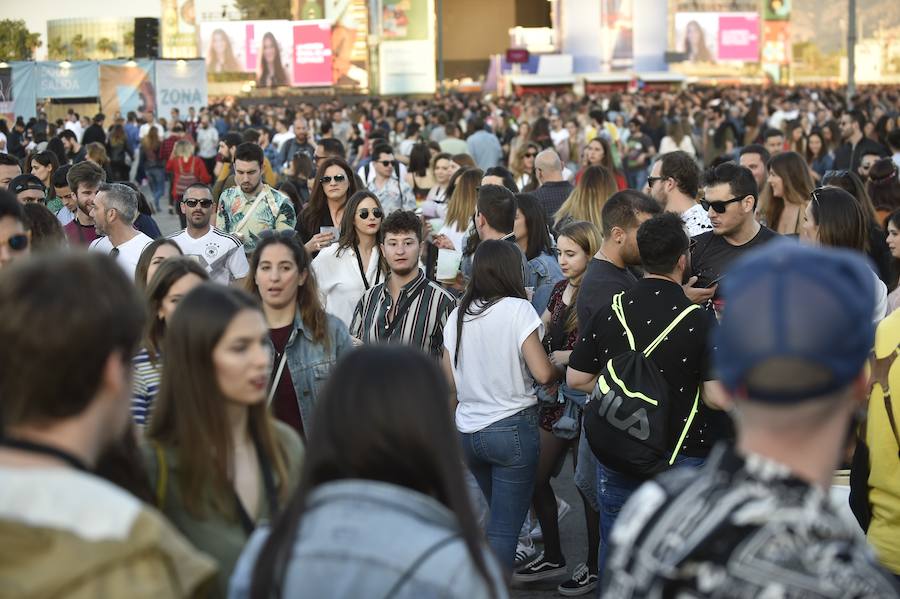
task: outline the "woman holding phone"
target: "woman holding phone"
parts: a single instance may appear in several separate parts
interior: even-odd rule
[[[324,160],[318,168],[317,178],[312,191],[309,202],[300,214],[297,225],[304,246],[311,255],[315,255],[322,249],[338,239],[336,224],[341,223],[347,200],[357,192],[356,178],[350,166],[342,159],[334,157]]]

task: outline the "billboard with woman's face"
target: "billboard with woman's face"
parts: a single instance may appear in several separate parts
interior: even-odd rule
[[[675,51],[685,55],[685,62],[695,63],[740,62],[758,62],[760,49],[760,28],[759,15],[755,13],[711,13],[690,12],[675,14]]]

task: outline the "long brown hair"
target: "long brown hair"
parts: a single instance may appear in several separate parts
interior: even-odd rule
[[[604,137],[598,135],[598,136],[591,140],[585,147],[591,143],[598,142],[604,150],[604,156],[599,166],[605,167],[608,171],[614,175],[618,172],[615,165],[610,144]],[[587,166],[591,166],[589,163]]]
[[[452,194],[448,201],[445,222],[447,227],[455,226],[458,231],[465,231],[468,227],[470,220],[474,214],[477,200],[477,191],[483,177],[483,171],[477,168],[467,167],[456,177]]]
[[[337,165],[343,170],[348,182],[348,186],[346,198],[352,197],[357,191],[357,187],[355,175],[348,163],[339,157],[332,157],[323,161],[321,165],[317,167],[317,176],[307,204],[301,213],[299,219],[304,229],[310,232],[318,231],[319,225],[324,214],[328,211],[327,200],[324,189],[324,185],[318,180],[331,166]]]
[[[576,187],[554,215],[554,227],[558,227],[563,220],[568,217],[578,221],[589,221],[598,227],[602,227],[602,210],[607,200],[618,191],[617,183],[613,174],[603,166],[590,166],[585,169],[581,178]]]
[[[588,261],[597,253],[602,243],[602,236],[599,227],[592,222],[580,221],[563,226],[558,233],[558,237],[566,237],[571,240],[583,250],[588,255]],[[576,279],[569,282],[573,285],[574,291],[570,303],[571,308],[565,324],[565,331],[570,332],[578,329],[577,311],[575,308],[585,272]]]
[[[796,152],[784,152],[771,158],[768,163],[767,168],[781,178],[783,183],[783,197],[774,197],[771,188],[771,182],[766,185],[764,201],[766,220],[769,227],[777,229],[780,220],[785,207],[786,202],[799,205],[801,211],[805,210],[806,204],[809,200],[810,194],[815,187],[809,172],[809,168],[802,155]]]
[[[359,244],[359,236],[355,226],[355,219],[359,205],[363,200],[370,199],[374,200],[378,209],[383,212],[382,204],[375,194],[367,190],[361,190],[352,195],[346,203],[340,226],[337,254],[339,255],[346,249],[357,247]],[[381,242],[381,231],[379,226],[379,230],[376,236],[376,244]]]
[[[160,148],[161,142],[157,127],[151,123],[147,133],[141,143],[145,150],[149,152],[155,152]]]
[[[165,260],[160,264],[146,288],[147,310],[148,317],[143,344],[153,362],[157,361],[165,332],[166,324],[158,315],[164,299],[173,285],[183,277],[189,274],[193,274],[205,281],[209,280],[208,272],[192,259],[181,256],[176,256]],[[155,250],[150,254],[151,258]]]
[[[267,247],[277,244],[287,247],[293,255],[299,273],[307,272],[306,282],[297,290],[297,306],[304,325],[312,336],[315,342],[323,344],[326,348],[330,347],[327,325],[327,315],[320,299],[317,282],[314,273],[310,267],[311,260],[306,250],[297,240],[293,231],[262,237],[251,258],[249,275],[246,280],[246,289],[257,299],[262,300],[255,279],[262,254]]]
[[[209,508],[228,517],[235,516],[235,505],[231,477],[234,467],[234,451],[232,433],[227,412],[227,401],[219,386],[212,354],[227,328],[238,314],[246,310],[260,311],[259,304],[244,291],[207,282],[194,289],[182,300],[169,325],[164,343],[162,380],[147,433],[148,438],[175,452],[178,466],[177,473],[181,497],[188,512],[199,518],[207,517]],[[282,502],[286,499],[289,489],[285,450],[276,443],[272,417],[264,401],[248,407],[248,431],[259,443],[261,459],[268,459],[276,476]]]

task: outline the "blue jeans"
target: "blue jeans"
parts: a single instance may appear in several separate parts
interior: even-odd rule
[[[516,545],[520,529],[528,511],[534,489],[540,446],[537,406],[534,406],[496,422],[475,433],[460,433],[460,439],[467,464],[487,500],[490,510],[486,531],[487,540],[503,566],[510,570],[514,567]]]
[[[599,573],[602,578],[610,547],[611,533],[618,515],[622,508],[631,496],[645,481],[631,477],[606,467],[598,461],[597,476],[597,494],[600,505],[599,511],[601,544],[599,555]],[[674,466],[701,468],[706,458],[678,456],[675,461]]]
[[[158,211],[160,208],[160,200],[165,193],[166,185],[166,174],[164,169],[159,167],[150,167],[146,169],[149,186],[153,196],[154,206]]]

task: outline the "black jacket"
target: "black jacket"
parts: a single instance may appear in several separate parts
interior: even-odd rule
[[[834,170],[849,170],[854,173],[858,174],[857,170],[861,161],[862,156],[873,153],[883,157],[888,155],[885,148],[878,143],[868,138],[864,137],[854,148],[851,143],[847,143],[839,147],[835,152],[834,164],[833,166]]]

